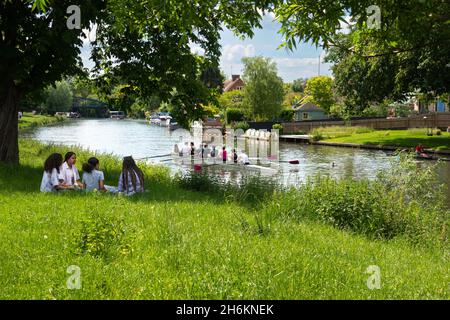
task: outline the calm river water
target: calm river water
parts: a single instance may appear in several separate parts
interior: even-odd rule
[[[100,120],[72,120],[47,127],[40,127],[26,133],[26,136],[43,142],[70,145],[75,145],[121,156],[132,155],[137,159],[170,153],[179,138],[172,136],[165,128],[149,125],[146,121],[128,120],[117,120],[104,119]],[[318,173],[335,177],[374,178],[379,171],[389,169],[391,157],[387,156],[383,151],[377,151],[357,149],[318,146],[298,144],[280,143],[280,160],[289,160],[296,159],[300,160],[300,165],[294,166],[287,163],[280,163],[280,174],[276,176],[285,183],[292,184],[297,184]],[[441,181],[450,187],[450,161],[438,168]],[[181,168],[178,164],[171,162],[161,162],[175,170]],[[431,163],[419,162],[418,165],[428,165]],[[450,189],[447,197],[450,204]],[[154,159],[155,162],[168,158]]]

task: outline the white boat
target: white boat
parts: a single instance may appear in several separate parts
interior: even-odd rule
[[[108,112],[110,113],[110,118],[113,119],[124,119],[125,117],[125,115],[123,111],[112,111]]]
[[[278,174],[279,170],[272,167],[257,165],[252,165],[236,164],[231,162],[223,163],[221,159],[217,158],[214,159],[210,158],[206,158],[202,160],[201,158],[197,157],[194,158],[194,163],[190,155],[186,156],[180,156],[172,152],[172,160],[183,165],[189,165],[193,166],[196,165],[200,165],[203,167],[217,167],[222,168],[228,170],[241,170],[246,171],[259,172],[265,175],[273,175]]]

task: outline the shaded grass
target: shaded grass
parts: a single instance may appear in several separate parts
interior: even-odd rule
[[[395,130],[377,131],[365,133],[357,133],[350,136],[330,138],[323,141],[329,142],[350,143],[366,145],[376,145],[393,146],[413,148],[419,144],[423,144],[426,148],[440,150],[450,150],[450,133],[444,132],[441,135],[427,136],[426,129],[413,129],[409,130]]]
[[[450,299],[448,253],[436,248],[413,246],[403,238],[396,238],[390,241],[376,241],[310,220],[282,219],[276,209],[266,212],[267,219],[261,216],[264,212],[232,201],[227,201],[218,195],[183,190],[170,180],[165,169],[157,167],[143,167],[147,177],[146,183],[149,193],[130,198],[99,194],[64,193],[58,194],[42,194],[38,192],[44,157],[50,152],[68,150],[55,146],[43,146],[33,141],[21,141],[21,167],[0,167],[0,299],[439,299]],[[120,167],[117,158],[97,154],[110,184],[115,184]],[[381,290],[369,290],[366,284],[369,275],[365,272],[369,265],[378,265],[381,269]],[[81,290],[67,290],[66,283],[68,276],[67,269],[72,264],[81,268]],[[81,248],[79,240],[90,235],[91,239],[84,244],[95,244],[105,255],[76,250]],[[118,231],[120,238],[101,237],[101,228],[105,229],[107,234]],[[75,149],[80,160],[86,159],[90,153]],[[262,220],[269,232],[262,234],[257,231]]]

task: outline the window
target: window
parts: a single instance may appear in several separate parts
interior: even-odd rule
[[[303,114],[303,120],[308,120],[309,118],[309,114],[305,112]]]

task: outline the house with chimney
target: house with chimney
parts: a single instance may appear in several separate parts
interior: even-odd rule
[[[244,88],[245,84],[243,80],[241,79],[240,75],[232,75],[232,79],[229,79],[224,82],[224,92],[227,92],[235,90],[241,90]]]

